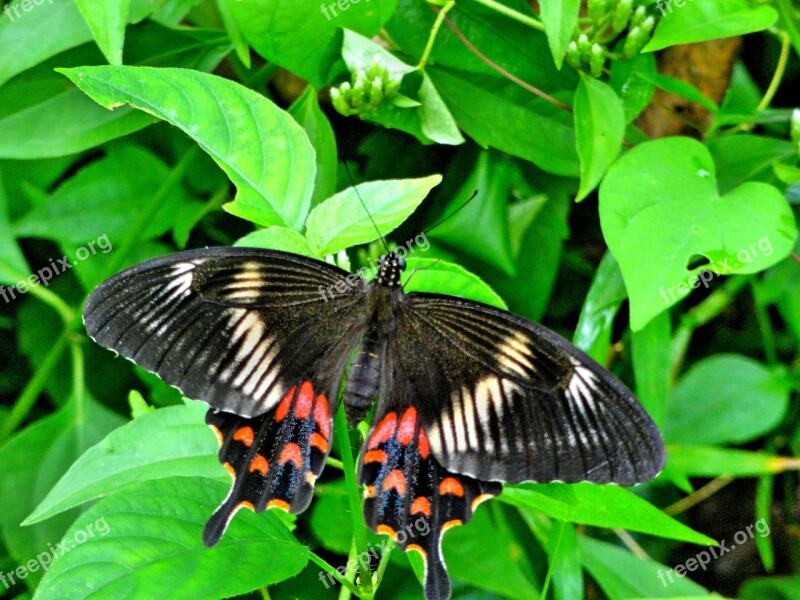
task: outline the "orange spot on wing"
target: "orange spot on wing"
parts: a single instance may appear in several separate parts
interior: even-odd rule
[[[317,398],[317,402],[314,411],[314,416],[317,426],[325,438],[330,438],[331,430],[330,422],[331,418],[329,406],[326,396],[324,394],[320,394]]]
[[[248,426],[240,428],[236,430],[233,436],[234,440],[242,442],[245,446],[250,447],[254,440],[254,432],[252,428]]]
[[[375,449],[381,444],[391,439],[397,427],[397,417],[396,413],[392,412],[386,415],[380,422],[374,431],[368,442],[368,449]]]
[[[326,453],[328,449],[328,444],[326,439],[320,434],[315,432],[311,434],[310,441],[310,445],[319,449],[321,452]]]
[[[426,516],[430,516],[431,512],[431,506],[428,498],[423,496],[419,496],[413,501],[411,508],[411,515],[420,513]]]
[[[251,502],[247,501],[242,501],[235,507],[234,511],[237,511],[242,508],[246,508],[255,511],[254,506]]]
[[[422,547],[417,544],[410,544],[406,547],[405,551],[415,551],[421,554],[423,558],[423,559],[427,559],[427,553]]]
[[[453,477],[447,477],[439,483],[439,493],[443,495],[451,494],[462,498],[464,494],[464,489],[462,484],[458,480]]]
[[[281,452],[280,459],[281,464],[284,464],[288,462],[293,462],[298,469],[301,469],[303,464],[303,460],[301,451],[297,443],[288,443]]]
[[[310,381],[304,381],[301,385],[295,408],[295,414],[298,419],[307,419],[311,413],[314,399],[314,390]]]
[[[266,458],[261,455],[257,455],[251,462],[249,468],[249,472],[259,471],[263,474],[266,474],[268,470],[268,462]]]
[[[420,429],[418,441],[418,446],[421,459],[427,459],[430,454],[430,446],[429,441],[425,432],[423,429]]]
[[[381,463],[385,462],[387,459],[387,455],[384,451],[380,450],[370,450],[365,454],[364,458],[364,462],[367,464],[376,462]]]
[[[397,438],[400,443],[404,446],[408,445],[413,440],[416,427],[417,417],[417,410],[413,407],[409,407],[402,416],[398,429]]]
[[[388,474],[383,484],[383,490],[387,491],[394,488],[401,496],[406,494],[406,479],[402,471],[395,469]]]
[[[392,539],[396,539],[397,535],[394,529],[393,529],[387,525],[381,525],[383,524],[377,526],[377,533],[382,534],[389,535]]]
[[[364,498],[366,499],[373,498],[375,497],[377,493],[374,487],[375,486],[367,485],[364,490]]]
[[[281,422],[285,418],[291,408],[292,400],[297,386],[292,386],[287,392],[279,404],[276,411],[275,418],[277,422]]]
[[[277,499],[273,499],[268,502],[267,508],[278,508],[287,512],[289,512],[290,507],[289,503],[283,500]]]
[[[229,472],[231,476],[235,478],[236,477],[236,473],[234,468],[230,463],[226,462],[224,464],[224,468]]]
[[[459,519],[456,519],[445,522],[442,527],[442,534],[443,534],[449,529],[456,526],[462,525],[462,521]]]

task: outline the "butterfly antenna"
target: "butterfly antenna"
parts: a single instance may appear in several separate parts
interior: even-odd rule
[[[386,253],[388,253],[389,249],[386,241],[379,229],[367,207],[366,204],[358,191],[358,189],[346,160],[343,160],[342,162],[353,186],[353,188],[367,215],[374,227],[385,249]]]
[[[422,271],[434,268],[436,264],[442,260],[441,258],[437,258],[432,264],[427,267],[416,267],[413,269],[405,283],[406,287],[408,285],[413,277],[418,271]]]
[[[478,194],[478,190],[475,190],[469,198],[457,209],[453,212],[440,220],[423,232],[423,233],[427,234],[435,228],[456,215],[472,201]]]

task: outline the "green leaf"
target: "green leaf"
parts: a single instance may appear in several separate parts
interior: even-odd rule
[[[579,9],[581,4],[580,0],[545,0],[540,5],[540,11],[541,19],[544,25],[548,41],[556,66],[560,69],[563,63],[567,47],[575,30],[578,20]]]
[[[324,256],[355,245],[368,243],[394,230],[409,217],[433,188],[441,182],[442,178],[439,174],[417,179],[388,180],[368,182],[344,190],[321,203],[312,210],[307,221],[307,238],[317,256]]]
[[[320,109],[316,91],[310,85],[299,99],[289,108],[289,112],[293,117],[304,129],[315,151],[317,166],[313,195],[311,201],[312,207],[330,196],[336,191],[338,163],[338,156],[336,140],[330,123],[324,112]]]
[[[105,0],[101,2],[94,0],[77,0],[77,4],[80,11],[91,30],[95,40],[110,64],[115,65],[121,65],[125,31],[125,27],[128,21],[131,0]]]
[[[589,483],[566,484],[560,483],[506,485],[500,499],[515,506],[532,509],[559,520],[607,528],[620,528],[697,544],[715,544],[714,540],[693,530],[662,512],[657,508],[628,490],[614,485],[600,485]]]
[[[574,115],[577,151],[580,158],[580,187],[576,200],[581,201],[598,185],[609,167],[619,154],[625,131],[625,115],[621,102],[612,88],[599,80],[583,74],[574,99]]]
[[[420,102],[401,96],[396,103],[390,99],[381,103],[375,111],[359,115],[365,119],[412,134],[422,143],[462,144],[464,140],[453,117],[427,73],[405,63],[396,58],[384,48],[370,39],[346,30],[342,50],[342,56],[350,71],[367,68],[377,56],[386,68],[390,76],[405,78],[401,90],[411,85]]]
[[[133,483],[170,477],[192,476],[227,479],[227,475],[220,468],[215,455],[214,437],[203,421],[207,406],[199,401],[188,405],[172,406],[149,412],[113,431],[104,439],[84,453],[69,469],[25,521],[26,525],[37,523],[83,503],[107,496]]]
[[[573,343],[600,364],[605,364],[608,356],[615,317],[627,295],[621,273],[616,261],[611,253],[607,252],[599,264],[584,302],[573,339]]]
[[[77,600],[107,595],[117,598],[163,597],[167,589],[169,597],[175,599],[212,600],[244,594],[254,589],[288,579],[301,571],[308,561],[309,549],[299,544],[272,510],[259,515],[243,510],[231,523],[226,535],[214,549],[207,549],[202,542],[202,529],[213,508],[225,495],[228,484],[197,477],[185,477],[150,481],[130,487],[101,501],[78,518],[64,538],[72,549],[55,560],[48,570],[34,596],[36,600],[67,597]],[[219,575],[224,565],[224,576]]]
[[[640,75],[650,75],[656,73],[656,63],[654,54],[639,54],[631,59],[623,61],[612,60],[609,83],[621,100],[624,108],[626,124],[634,121],[650,103],[654,94],[655,86]]]
[[[641,79],[665,91],[701,105],[714,115],[718,113],[719,109],[716,103],[703,94],[699,89],[689,83],[679,79],[656,73],[651,73],[643,72],[636,75]]]
[[[432,230],[430,237],[446,246],[457,250],[508,276],[515,275],[515,264],[509,237],[508,199],[511,194],[513,167],[507,159],[494,152],[481,151],[475,160],[473,150],[468,150],[452,162],[448,175],[457,177],[460,185],[451,194],[452,200],[450,209],[442,215],[443,221]],[[462,206],[477,189],[477,195]]]
[[[54,67],[80,66],[97,62],[100,57],[93,47],[84,46],[39,65],[0,87],[0,129],[8,135],[0,136],[0,157],[26,159],[68,155],[88,149],[146,127],[156,120],[151,115],[125,107],[109,112],[74,86],[65,86],[63,76],[53,71]],[[206,70],[212,70],[231,49],[224,35],[217,31],[190,29],[171,29],[148,21],[131,30],[126,41],[126,57],[128,64],[146,64],[150,66],[172,66]]]
[[[795,600],[800,594],[800,575],[791,575],[789,576],[755,577],[744,582],[739,591],[738,597],[742,600]]]
[[[670,356],[671,346],[671,320],[668,312],[662,312],[647,323],[645,327],[632,333],[631,344],[632,357],[636,382],[637,397],[658,426],[663,423],[671,380],[671,361],[664,358]]]
[[[630,299],[632,329],[639,330],[652,318],[678,302],[704,282],[698,275],[746,273],[757,272],[777,263],[791,252],[798,231],[789,204],[773,186],[750,181],[722,196],[718,194],[715,178],[715,166],[707,149],[700,143],[689,138],[674,137],[644,143],[629,151],[611,167],[600,188],[600,213],[602,230],[609,248],[619,263]]]
[[[783,161],[796,159],[797,151],[791,142],[773,137],[750,135],[725,136],[709,141],[708,147],[717,165],[720,191],[724,193],[748,181],[759,181],[782,187],[779,179],[774,172],[774,167]]]
[[[790,467],[791,458],[775,456],[759,452],[721,448],[713,446],[678,445],[667,445],[668,464],[671,469],[690,477],[718,477],[722,475],[734,477],[746,477],[755,476],[767,473],[778,473]]]
[[[329,81],[333,66],[338,56],[342,38],[341,29],[355,31],[370,37],[377,33],[395,9],[398,0],[372,0],[325,2],[318,0],[252,0],[248,2],[230,2],[230,8],[243,34],[254,50],[267,60],[278,64],[309,82],[319,90]]]
[[[82,264],[77,252],[102,235],[112,250],[98,251],[99,247],[84,260],[97,261],[113,252],[113,245],[120,242],[141,210],[140,204],[131,201],[132,197],[141,200],[153,198],[169,174],[169,169],[158,157],[140,147],[125,144],[112,147],[106,157],[91,163],[68,179],[47,198],[35,206],[13,225],[19,237],[36,237],[56,240],[62,245],[70,262],[80,273]],[[176,189],[164,203],[141,237],[142,241],[154,239],[169,230],[177,215],[189,202],[184,190]]]
[[[17,242],[16,237],[8,219],[8,197],[6,193],[2,171],[0,171],[0,284],[12,285],[18,282],[16,273],[29,273],[29,266]]]
[[[276,226],[258,230],[246,235],[235,242],[234,246],[243,247],[265,248],[284,251],[311,257],[315,256],[305,237],[293,230],[283,227]]]
[[[680,380],[670,395],[663,430],[666,440],[671,443],[684,444],[709,444],[744,443],[760,437],[773,429],[782,421],[787,409],[792,384],[784,367],[768,368],[756,361],[737,354],[720,354],[697,362]],[[707,385],[711,381],[716,383],[711,386]]]
[[[406,258],[407,268],[403,275],[403,284],[406,292],[417,291],[445,294],[469,299],[506,310],[507,306],[501,297],[494,292],[491,287],[474,274],[460,266],[443,260],[417,257]]]
[[[224,206],[229,212],[263,226],[282,225],[300,229],[309,208],[315,174],[314,151],[304,131],[287,113],[262,96],[234,82],[212,75],[181,69],[155,69],[140,67],[85,67],[60,70],[97,102],[109,108],[127,104],[156,116],[178,127],[195,140],[229,176],[239,191],[235,201]]]
[[[20,523],[43,498],[72,463],[85,450],[124,422],[123,418],[108,410],[87,395],[79,401],[73,398],[60,410],[37,421],[17,434],[0,448],[0,496],[4,499],[0,519],[4,542],[16,564],[23,565],[43,553],[48,554],[48,543],[54,546],[77,516],[77,510],[31,527],[21,527]],[[33,586],[43,573],[30,571],[26,583]]]
[[[652,38],[642,51],[650,52],[679,44],[686,44],[742,35],[767,29],[776,22],[778,15],[774,8],[762,4],[754,5],[747,0],[704,0],[700,1],[688,1],[682,8],[664,1],[665,8],[660,8],[662,16]]]
[[[579,545],[585,567],[610,600],[648,600],[653,599],[690,600],[709,597],[707,590],[687,577],[681,577],[671,573],[673,579],[667,579],[667,573],[670,569],[661,564],[647,558],[641,558],[617,546],[582,535],[579,538]],[[662,576],[666,583],[662,583]]]

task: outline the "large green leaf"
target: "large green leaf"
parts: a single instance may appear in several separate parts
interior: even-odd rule
[[[433,175],[423,178],[367,182],[340,192],[316,206],[309,215],[307,222],[307,239],[318,256],[324,256],[355,245],[367,243],[391,232],[409,217],[430,192],[443,178],[439,175]]]
[[[304,221],[310,205],[316,168],[313,149],[303,129],[285,112],[264,97],[238,84],[223,78],[188,70],[135,67],[86,67],[62,70],[78,87],[99,103],[111,109],[125,103],[154,115],[180,128],[196,141],[228,175],[239,190],[235,201],[225,206],[229,212],[263,226],[284,225],[299,229]]]
[[[671,443],[684,444],[718,444],[747,442],[763,435],[776,427],[782,420],[787,410],[792,383],[783,367],[768,368],[758,362],[740,355],[723,354],[707,358],[694,364],[673,389],[669,399],[663,430],[666,440]]]
[[[91,30],[95,40],[110,64],[115,65],[121,65],[125,31],[125,27],[128,21],[131,0],[119,0],[115,1],[105,0],[101,2],[94,0],[77,0],[76,3]]]
[[[154,479],[182,476],[192,476],[227,479],[227,474],[221,469],[216,459],[214,437],[203,421],[208,406],[199,402],[192,402],[186,405],[168,407],[154,411],[134,420],[110,433],[107,437],[84,453],[68,470],[26,520],[26,524],[36,523],[76,506],[111,494],[128,485]]]
[[[273,511],[257,515],[245,510],[233,520],[225,536],[215,548],[210,550],[202,544],[202,529],[215,505],[225,496],[227,484],[199,477],[187,477],[148,481],[128,488],[103,500],[79,517],[64,538],[73,549],[55,559],[33,597],[37,600],[52,600],[68,597],[74,600],[102,597],[127,598],[158,598],[166,596],[174,599],[211,600],[240,595],[263,586],[282,581],[299,573],[308,561],[308,549],[297,541]]]
[[[715,39],[742,35],[766,29],[773,25],[779,16],[773,7],[762,4],[755,4],[747,0],[707,0],[689,1],[679,7],[674,0],[670,2],[662,2],[660,9],[662,16],[651,40],[644,48],[646,52],[659,50],[669,46],[699,42]]]
[[[406,292],[419,291],[444,294],[466,298],[503,309],[507,308],[504,301],[491,288],[476,275],[468,271],[459,265],[438,259],[413,257],[406,259],[407,269],[403,274],[403,284]]]
[[[556,519],[601,527],[628,529],[661,537],[680,540],[698,544],[715,544],[712,539],[695,531],[664,513],[654,506],[626,489],[612,485],[550,483],[546,484],[531,484],[507,485],[499,498],[513,505],[542,512]]]
[[[646,600],[655,599],[688,600],[708,598],[707,590],[687,577],[680,577],[670,572],[671,579],[667,579],[669,568],[650,559],[637,557],[630,552],[608,543],[593,539],[587,536],[579,536],[579,544],[583,561],[587,570],[597,582],[610,600]]]
[[[342,2],[321,2],[317,0],[252,0],[248,2],[233,2],[229,5],[232,13],[248,42],[264,58],[291,71],[309,82],[318,89],[329,82],[331,71],[338,56],[342,38],[341,29],[347,29],[369,36],[376,34],[395,9],[398,0],[362,0]]]
[[[87,395],[78,401],[74,397],[59,411],[39,420],[16,435],[0,448],[0,495],[3,499],[3,509],[0,513],[0,523],[4,543],[18,565],[24,565],[41,554],[49,555],[48,545],[55,545],[77,515],[77,511],[68,512],[46,522],[23,528],[20,524],[25,517],[45,496],[71,464],[88,448],[125,422],[120,416],[110,411]],[[26,584],[33,586],[42,576],[42,572],[29,570]]]
[[[723,196],[719,195],[715,178],[715,166],[706,147],[693,139],[674,137],[644,143],[629,151],[611,167],[600,188],[600,216],[604,237],[620,266],[631,302],[631,328],[640,330],[651,318],[675,304],[706,281],[699,278],[701,272],[710,279],[716,274],[754,273],[773,265],[790,253],[797,235],[797,227],[789,205],[777,189],[763,183],[747,182]]]
[[[610,86],[595,78],[583,74],[574,99],[574,115],[577,149],[581,165],[580,175],[581,183],[576,201],[584,199],[598,184],[611,164],[619,154],[625,131],[625,114],[620,100]]]
[[[725,476],[744,477],[781,472],[789,467],[790,458],[775,456],[760,452],[722,448],[715,446],[677,445],[667,445],[668,463],[669,468],[688,477],[714,477]]]
[[[314,188],[311,203],[315,205],[335,193],[337,181],[338,159],[337,145],[333,129],[327,117],[320,107],[316,91],[310,85],[299,99],[289,108],[289,112],[304,129],[315,151],[317,166]]]

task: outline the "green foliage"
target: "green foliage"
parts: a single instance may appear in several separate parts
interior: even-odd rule
[[[478,509],[472,522],[447,534],[443,549],[457,598],[561,599],[705,598],[716,592],[750,598],[798,598],[796,519],[792,504],[799,477],[800,311],[797,214],[800,203],[800,109],[796,106],[800,41],[797,6],[788,0],[586,0],[540,0],[538,14],[523,0],[200,1],[42,2],[12,0],[0,17],[0,348],[0,572],[12,595],[36,599],[103,598],[419,598],[422,563],[363,527],[353,465],[365,428],[347,434],[338,418],[338,444],[305,515],[241,512],[213,550],[202,547],[201,528],[227,491],[228,476],[217,460],[214,436],[203,423],[204,407],[89,342],[80,323],[81,304],[92,287],[126,266],[185,247],[232,245],[278,249],[333,262],[352,271],[373,266],[385,247],[406,249],[405,289],[471,298],[547,324],[620,376],[635,392],[666,436],[669,463],[660,478],[631,490],[590,484],[528,483],[507,486],[501,498]],[[709,98],[707,88],[658,73],[655,51],[680,44],[749,35],[723,98]],[[696,135],[649,139],[638,119],[660,89],[704,107],[709,123],[693,123]],[[761,519],[775,530],[702,570],[665,585],[661,574]],[[372,590],[346,559],[365,543],[388,550],[372,567]],[[756,491],[737,480],[734,500],[708,495],[736,478],[757,478]],[[684,511],[702,500],[707,511]]]

